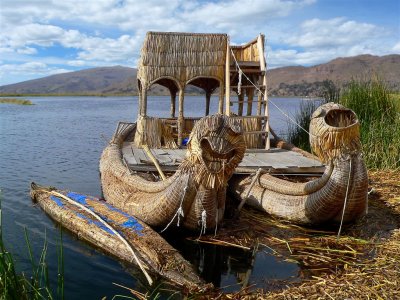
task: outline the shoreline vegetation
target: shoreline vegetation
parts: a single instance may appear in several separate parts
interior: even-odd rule
[[[393,299],[400,298],[400,148],[400,95],[392,92],[376,78],[366,82],[352,81],[345,89],[340,90],[333,85],[327,85],[324,97],[327,102],[338,102],[355,111],[361,123],[361,137],[370,180],[368,197],[369,211],[367,215],[354,223],[347,225],[339,239],[335,228],[314,229],[295,225],[272,218],[246,207],[241,211],[240,219],[227,219],[225,226],[219,229],[217,233],[202,237],[201,241],[218,245],[218,241],[223,241],[232,246],[243,247],[255,249],[263,247],[277,257],[296,263],[302,268],[297,282],[287,282],[271,281],[271,290],[265,291],[244,285],[240,291],[230,294],[215,291],[210,294],[187,295],[191,298],[252,299],[342,299],[346,298]],[[136,299],[151,299],[157,291],[143,294],[130,288],[124,288],[130,292],[130,296],[117,295],[113,298]],[[296,119],[304,128],[309,128],[306,121],[313,109],[304,105]],[[10,266],[9,257],[0,240],[1,256],[5,262],[0,261],[0,266]],[[307,134],[301,131],[291,133],[291,137]],[[13,278],[22,278],[15,275],[14,267],[11,266]],[[7,278],[2,269],[1,276]],[[308,142],[308,134],[304,142]]]
[[[400,125],[400,94],[391,92],[380,78],[373,78],[367,81],[361,80],[353,80],[346,87],[341,89],[337,87],[331,82],[327,83],[325,87],[324,96],[325,102],[333,102],[341,104],[355,112],[360,122],[361,142],[365,160],[368,169],[374,170],[379,169],[400,170]],[[288,123],[288,141],[297,146],[309,152],[310,150],[308,133],[293,124]],[[300,124],[303,128],[308,129],[311,115],[320,104],[315,102],[308,102],[300,104],[300,109],[295,117],[296,123]]]
[[[8,98],[0,98],[0,104],[8,104],[25,105],[34,105],[34,103],[32,103],[32,101],[24,99]]]

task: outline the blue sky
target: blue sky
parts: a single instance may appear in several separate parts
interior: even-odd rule
[[[383,55],[392,54],[400,54],[400,0],[208,0],[148,0],[144,1],[130,0],[0,0],[0,86],[60,73],[95,67],[119,65],[135,67],[138,60],[143,39],[147,31],[209,32],[229,33],[232,43],[239,44],[248,42],[261,33],[265,33],[268,68],[292,65],[301,65],[308,66],[326,62],[337,57],[345,57],[363,54]]]

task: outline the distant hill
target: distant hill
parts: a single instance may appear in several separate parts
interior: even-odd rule
[[[118,66],[112,67],[104,67],[88,69],[84,70],[53,75],[46,77],[3,86],[0,87],[0,94],[41,94],[45,95],[50,94],[75,94],[80,95],[93,94],[132,94],[136,93],[136,69]]]
[[[275,96],[317,96],[321,94],[325,80],[330,80],[340,86],[354,78],[364,79],[376,75],[385,81],[393,90],[400,90],[400,55],[375,56],[369,55],[361,55],[356,57],[338,58],[326,63],[310,67],[296,66],[272,69],[267,72],[269,94]],[[22,95],[31,94],[50,95],[61,94],[84,95],[128,95],[137,94],[137,70],[133,68],[116,66],[112,67],[101,67],[54,75],[42,78],[4,86],[0,86],[0,95]],[[150,94],[167,95],[168,91],[164,87],[156,85],[151,89]],[[202,92],[195,88],[190,88],[191,92]]]
[[[309,67],[296,66],[292,67],[286,67],[269,70],[267,74],[269,94],[277,96],[316,96],[320,95],[324,80],[331,80],[335,85],[340,86],[354,79],[368,79],[372,76],[377,76],[386,82],[389,87],[394,90],[400,90],[400,55],[375,56],[369,55],[360,55],[360,56],[341,58],[337,58],[327,63]]]

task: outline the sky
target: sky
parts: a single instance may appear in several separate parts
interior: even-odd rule
[[[232,44],[242,44],[254,39],[260,32],[266,35],[266,53],[268,68],[297,65],[309,66],[327,62],[337,57],[345,57],[367,54],[377,55],[400,54],[400,0],[198,0],[85,0],[0,0],[0,86],[55,74],[96,67],[118,65],[136,67],[144,37],[147,31],[197,32],[204,33],[228,33]]]

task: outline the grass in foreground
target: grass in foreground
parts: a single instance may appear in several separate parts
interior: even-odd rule
[[[47,241],[46,238],[38,261],[35,260],[26,229],[25,230],[25,238],[28,250],[29,257],[32,269],[28,275],[23,272],[20,273],[16,271],[16,263],[12,254],[8,252],[4,244],[2,232],[1,215],[2,211],[0,206],[0,299],[13,299],[17,300],[34,299],[64,299],[64,283],[63,276],[64,272],[63,257],[62,242],[60,242],[59,253],[59,264],[57,294],[51,289],[49,277],[48,268],[46,261],[47,247]]]
[[[8,98],[1,98],[0,101],[0,103],[14,104],[21,105],[35,105],[29,100],[24,99]]]

